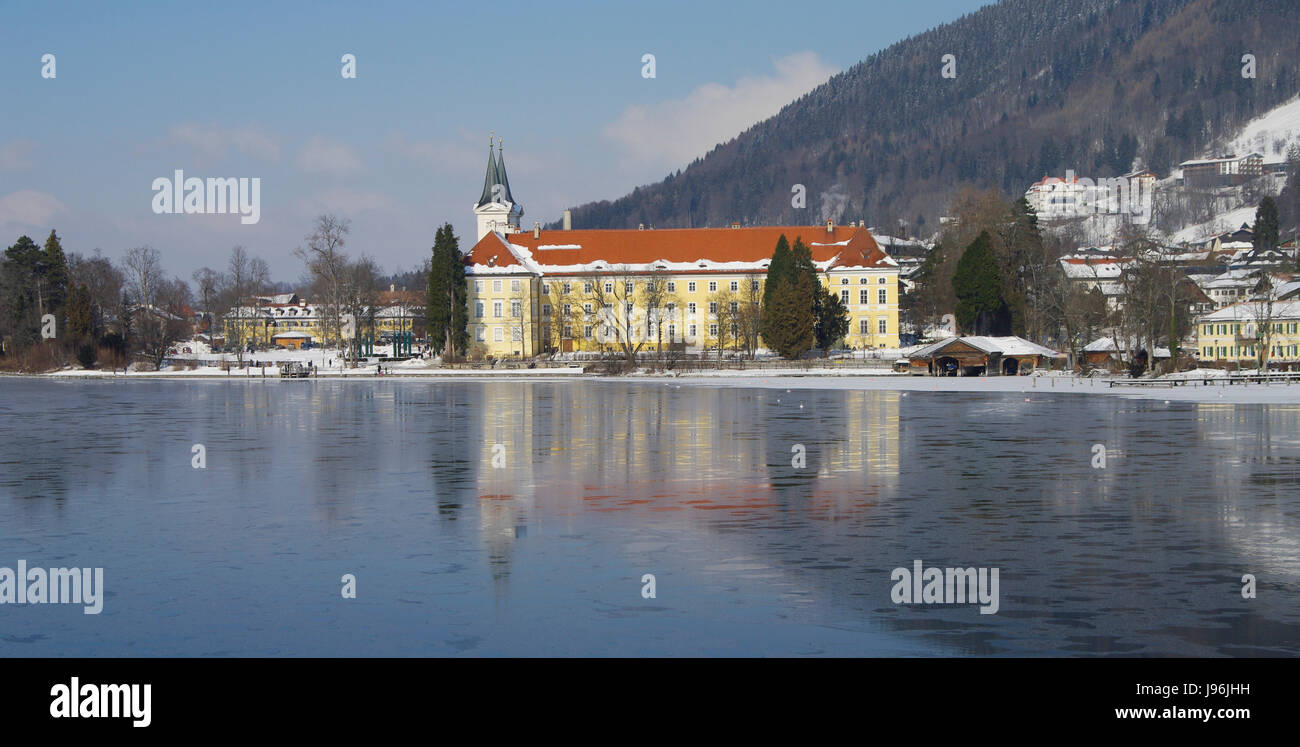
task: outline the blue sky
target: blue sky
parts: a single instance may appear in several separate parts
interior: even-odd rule
[[[615,199],[640,184],[654,182],[879,49],[979,8],[981,0],[934,0],[912,3],[829,0],[809,6],[793,2],[372,2],[290,3],[9,3],[3,12],[6,43],[0,46],[0,85],[6,108],[0,119],[0,244],[7,246],[24,232],[39,240],[56,227],[67,250],[119,258],[130,246],[149,245],[161,251],[167,272],[186,278],[203,264],[222,270],[230,247],[239,244],[268,261],[275,279],[296,281],[302,269],[292,255],[316,215],[328,211],[352,219],[347,251],[372,255],[386,271],[416,266],[427,254],[437,225],[450,220],[467,250],[475,235],[471,208],[482,187],[489,129],[503,137],[512,192],[525,209],[524,225],[555,220],[564,208],[594,199]],[[154,215],[152,181],[180,169],[196,177],[260,177],[261,219],[243,226],[236,215]],[[357,78],[340,77],[344,53],[356,54]],[[42,54],[55,54],[57,78],[41,78]],[[643,79],[641,57],[655,54],[656,78]]]

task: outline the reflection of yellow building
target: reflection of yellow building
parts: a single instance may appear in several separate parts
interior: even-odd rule
[[[900,470],[900,394],[887,391],[819,393],[837,400],[835,419],[814,418],[811,399],[806,423],[772,416],[799,411],[797,402],[782,390],[758,389],[740,391],[715,387],[635,384],[607,392],[623,398],[618,408],[607,407],[591,396],[590,383],[537,383],[528,386],[485,384],[481,391],[482,444],[479,448],[476,488],[483,511],[483,530],[496,544],[509,539],[518,527],[540,519],[593,511],[679,511],[714,516],[775,512],[793,475],[799,482],[792,489],[812,502],[797,507],[825,516],[845,515],[897,492]],[[793,469],[790,448],[798,442],[807,450],[806,469]]]
[[[479,229],[478,241],[466,257],[471,348],[495,356],[531,356],[552,351],[623,351],[623,340],[647,353],[677,343],[684,350],[744,349],[744,339],[758,340],[758,310],[768,265],[781,235],[792,245],[799,238],[809,247],[821,283],[839,296],[849,313],[850,327],[843,344],[855,348],[898,347],[899,266],[885,254],[865,227],[825,225],[747,228],[615,230],[519,230],[518,219],[522,211],[510,193],[503,163],[490,154],[483,195],[475,208]]]

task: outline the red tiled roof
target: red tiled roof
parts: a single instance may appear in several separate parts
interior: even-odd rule
[[[798,237],[809,246],[814,262],[825,262],[839,256],[834,266],[886,266],[887,256],[866,228],[835,226],[829,232],[825,226],[784,226],[780,227],[624,230],[542,230],[538,239],[530,230],[505,236],[510,243],[527,248],[535,262],[545,265],[583,265],[599,261],[611,264],[644,265],[660,260],[683,263],[704,259],[713,262],[758,262],[771,257],[780,236],[785,235],[791,246]],[[502,267],[521,264],[496,233],[488,233],[477,243],[466,257],[466,263]]]

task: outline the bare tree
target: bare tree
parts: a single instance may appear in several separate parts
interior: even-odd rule
[[[345,304],[344,293],[345,277],[349,263],[347,255],[342,251],[345,244],[345,236],[350,232],[350,220],[323,213],[315,220],[312,231],[305,239],[306,246],[294,249],[294,255],[304,262],[309,276],[322,300],[322,326],[325,343],[341,343],[341,315]]]
[[[367,331],[371,340],[375,339],[375,317],[377,308],[379,291],[378,284],[379,269],[372,257],[364,256],[346,266],[342,278],[342,310],[354,319],[353,330],[353,340],[344,341],[355,349],[359,348],[363,330]]]
[[[146,307],[142,306],[138,322],[138,330],[144,355],[157,371],[161,368],[172,346],[187,337],[192,327],[187,312],[191,303],[191,294],[188,284],[180,278],[170,280],[158,279],[153,286],[154,303]]]
[[[256,340],[256,325],[261,323],[254,296],[262,292],[269,282],[269,271],[264,261],[259,258],[250,258],[243,246],[234,246],[231,251],[222,295],[224,296],[223,306],[229,306],[231,310],[227,316],[227,340],[235,345],[238,365],[242,368],[247,343]]]
[[[147,309],[154,305],[157,286],[164,279],[159,253],[151,248],[145,246],[129,249],[123,261],[127,271],[127,280],[130,292],[138,305]]]
[[[644,321],[636,311],[635,302],[636,295],[635,286],[637,278],[626,265],[619,265],[594,273],[592,296],[599,306],[596,312],[600,321],[601,343],[611,342],[623,353],[629,365],[634,366],[637,360],[637,356],[647,341]]]

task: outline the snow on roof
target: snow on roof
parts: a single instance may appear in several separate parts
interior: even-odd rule
[[[1258,315],[1263,315],[1275,321],[1286,319],[1300,319],[1300,300],[1276,301],[1271,304],[1271,315],[1269,309],[1269,304],[1262,302],[1240,302],[1199,317],[1198,321],[1215,322],[1254,321]]]
[[[801,237],[811,250],[813,262],[819,271],[834,269],[881,269],[899,266],[880,247],[867,229],[851,226],[780,226],[751,228],[542,231],[536,236],[528,231],[504,235],[493,231],[483,237],[465,258],[471,274],[566,274],[614,271],[644,273],[657,269],[678,272],[765,272],[778,239],[783,234],[791,244]]]
[[[963,336],[953,337],[918,348],[908,355],[913,358],[930,357],[958,341],[987,353],[998,353],[1004,356],[1039,355],[1047,357],[1062,357],[1063,354],[1016,336]]]
[[[285,338],[304,339],[311,339],[313,335],[299,331],[290,331],[272,335],[271,339]]]
[[[1116,351],[1115,342],[1115,338],[1108,336],[1103,336],[1089,343],[1083,348],[1084,352],[1099,352],[1112,353]],[[1168,348],[1157,347],[1155,349],[1155,358],[1168,358],[1170,355]],[[1145,348],[1134,338],[1128,339],[1128,350],[1140,350]]]
[[[1097,261],[1089,263],[1078,261],[1071,261],[1063,258],[1060,262],[1062,269],[1067,277],[1073,279],[1107,279],[1120,277],[1124,268],[1119,262],[1111,261]]]

